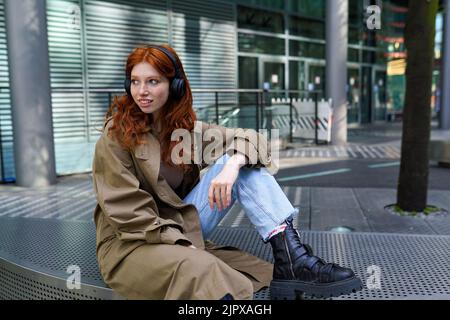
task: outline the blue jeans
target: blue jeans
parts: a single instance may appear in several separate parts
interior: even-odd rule
[[[250,168],[242,167],[232,188],[231,203],[227,208],[223,208],[219,211],[216,203],[212,211],[209,205],[208,193],[211,182],[222,170],[226,162],[231,157],[227,154],[225,154],[212,164],[199,182],[183,200],[183,202],[192,204],[196,207],[198,211],[204,238],[208,238],[216,227],[228,212],[236,200],[238,200],[248,218],[254,226],[263,240],[267,242],[270,232],[291,216],[298,213],[299,209],[294,208],[286,196],[273,176],[270,175],[265,168]]]

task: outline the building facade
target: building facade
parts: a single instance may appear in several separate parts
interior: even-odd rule
[[[169,43],[180,55],[192,87],[196,89],[251,89],[262,88],[280,90],[324,90],[326,65],[325,52],[325,0],[188,0],[47,0],[47,16],[53,122],[57,174],[66,174],[90,171],[94,146],[112,95],[122,93],[125,58],[133,47],[153,43]],[[390,110],[402,110],[404,86],[404,64],[403,29],[407,10],[402,1],[389,1],[349,0],[348,79],[347,87],[348,103],[348,123],[357,124],[387,120]],[[9,87],[8,53],[6,40],[4,0],[0,0],[0,126],[1,182],[14,181],[13,141]],[[382,27],[378,30],[371,30],[366,26],[369,5],[378,5],[381,9]],[[200,110],[214,103],[214,94],[194,93],[194,107]],[[241,100],[232,93],[221,95],[221,101],[234,103]]]

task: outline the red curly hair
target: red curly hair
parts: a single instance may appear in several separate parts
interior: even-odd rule
[[[161,127],[160,139],[161,151],[161,157],[169,166],[175,166],[170,158],[171,152],[177,141],[171,141],[171,134],[175,129],[182,128],[191,131],[194,127],[194,123],[197,119],[193,106],[192,92],[181,62],[175,51],[169,45],[160,45],[169,51],[175,59],[180,72],[185,82],[185,94],[178,100],[174,100],[170,94],[166,103],[161,109]],[[119,97],[115,97],[105,116],[105,120],[113,115],[113,124],[107,134],[112,133],[122,146],[131,151],[139,144],[143,144],[146,141],[141,138],[150,131],[150,126],[153,120],[152,114],[147,114],[141,111],[131,96],[125,95]],[[153,47],[139,47],[134,49],[128,57],[126,65],[126,76],[130,79],[132,69],[138,64],[142,62],[147,62],[153,66],[159,73],[167,78],[171,81],[175,75],[175,68],[171,60],[161,51]],[[185,173],[192,169],[190,165],[183,163],[179,165]]]

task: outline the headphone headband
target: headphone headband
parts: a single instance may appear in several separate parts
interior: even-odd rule
[[[169,50],[164,47],[155,45],[149,45],[145,48],[154,48],[164,53],[171,61],[174,67],[175,71],[174,79],[175,78],[179,78],[181,77],[181,73],[176,59]]]
[[[170,87],[170,91],[172,96],[175,100],[179,100],[183,96],[185,92],[185,82],[182,76],[182,73],[176,59],[170,51],[164,47],[155,45],[149,45],[144,48],[154,48],[165,54],[171,61],[173,65],[175,70],[175,74],[171,81]],[[126,78],[124,82],[124,86],[127,93],[131,98],[131,80],[126,74]]]

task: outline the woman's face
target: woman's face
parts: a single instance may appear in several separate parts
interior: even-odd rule
[[[159,119],[160,109],[164,106],[168,99],[169,93],[169,80],[158,72],[152,65],[147,62],[142,62],[136,65],[135,65],[131,72],[131,93],[134,100],[143,113],[153,114],[154,119]]]

